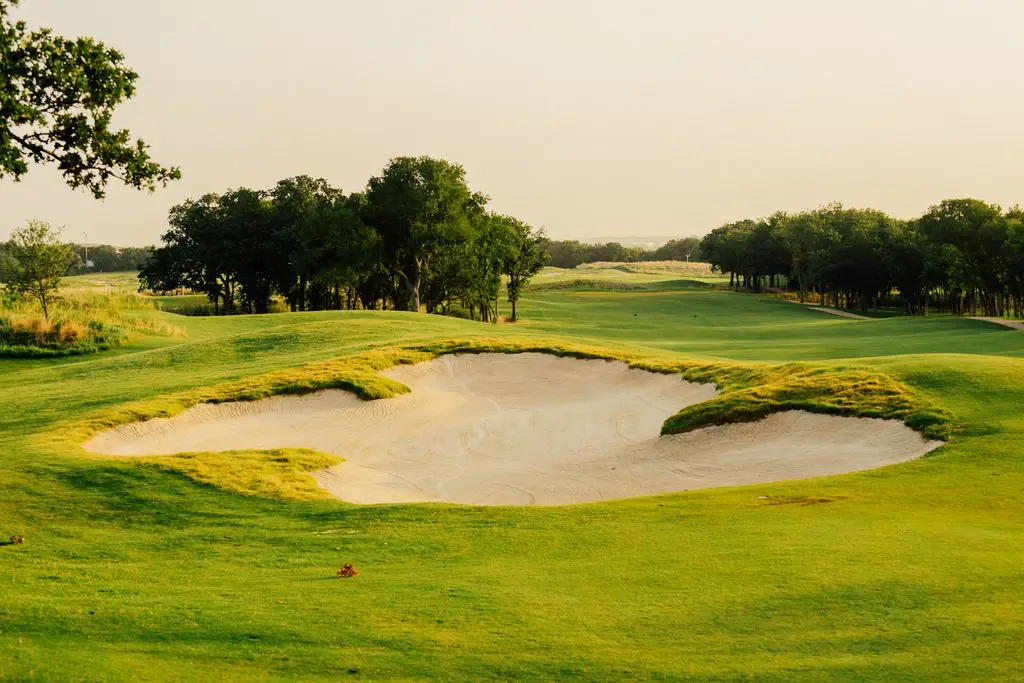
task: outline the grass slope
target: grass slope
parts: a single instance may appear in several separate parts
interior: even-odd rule
[[[345,678],[539,679],[892,680],[1004,680],[1016,677],[1024,639],[1024,508],[1024,446],[1024,335],[969,320],[834,320],[790,304],[718,291],[533,292],[520,307],[529,324],[496,328],[458,320],[398,313],[318,313],[220,319],[172,319],[188,329],[188,339],[150,339],[88,358],[0,362],[0,531],[25,536],[25,544],[0,547],[0,678],[36,680],[315,680]],[[803,374],[887,379],[936,411],[948,411],[960,428],[945,447],[922,460],[853,475],[559,508],[478,508],[438,505],[356,507],[332,500],[281,501],[196,482],[202,473],[183,473],[137,461],[81,457],[68,447],[83,422],[137,404],[158,405],[173,396],[262,381],[396,346],[436,350],[445,339],[483,340],[499,333],[505,342],[594,345],[694,372],[713,372],[735,393]],[[357,565],[359,577],[340,582],[333,573],[345,561]]]
[[[521,325],[533,330],[675,351],[690,356],[758,361],[773,360],[809,361],[911,354],[947,353],[1024,356],[1024,339],[1014,330],[969,319],[949,317],[933,318],[904,317],[863,321],[843,319],[777,299],[716,289],[691,288],[677,291],[667,288],[654,291],[582,291],[532,292],[522,306],[529,316]]]

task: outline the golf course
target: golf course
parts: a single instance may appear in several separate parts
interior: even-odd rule
[[[0,528],[24,542],[0,547],[0,678],[15,680],[138,680],[507,679],[920,680],[1011,679],[1017,676],[1024,633],[1024,509],[1020,504],[1024,481],[1024,334],[995,324],[951,317],[850,320],[784,301],[689,281],[638,274],[633,289],[597,285],[528,291],[521,299],[519,324],[494,324],[397,311],[339,311],[193,318],[154,310],[147,313],[184,330],[181,336],[147,336],[98,354],[50,359],[0,359]],[[894,418],[944,444],[918,459],[847,474],[564,505],[353,504],[328,494],[311,473],[346,464],[338,456],[297,447],[144,457],[97,456],[81,447],[89,439],[122,425],[178,415],[196,404],[343,390],[365,401],[386,403],[405,388],[385,375],[391,367],[490,352],[556,354],[571,363],[610,359],[718,390],[666,420],[665,433],[683,433],[800,410],[840,420]],[[359,575],[339,580],[336,571],[348,562]],[[548,269],[535,282],[564,277]]]
[[[328,2],[0,0],[0,683],[425,681],[1024,682],[1024,229],[1021,0],[827,3],[808,0],[631,3],[621,0]]]

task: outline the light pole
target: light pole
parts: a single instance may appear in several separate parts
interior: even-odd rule
[[[84,242],[84,272],[88,271],[89,264],[88,255],[88,237],[86,232],[83,232]]]

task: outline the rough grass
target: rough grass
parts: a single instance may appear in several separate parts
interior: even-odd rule
[[[138,464],[180,474],[201,484],[219,487],[234,493],[272,498],[304,501],[327,499],[331,496],[307,474],[339,464],[343,459],[333,455],[306,449],[272,449],[263,451],[233,451],[192,453],[137,459]]]
[[[848,368],[818,367],[801,364],[789,364],[766,368],[724,368],[713,374],[725,391],[714,399],[687,407],[667,420],[662,430],[663,434],[681,433],[708,426],[760,420],[772,413],[790,410],[799,410],[836,415],[900,420],[929,438],[947,440],[955,428],[954,419],[948,411],[934,404],[892,376],[875,371]],[[705,375],[709,370],[697,368],[683,374],[688,377]]]
[[[123,293],[100,294],[85,289],[75,292],[66,292],[52,301],[48,320],[43,314],[41,307],[32,300],[0,303],[0,357],[23,358],[41,358],[88,354],[119,346],[143,335],[181,337],[185,336],[184,329],[157,317],[153,303],[148,297]]]

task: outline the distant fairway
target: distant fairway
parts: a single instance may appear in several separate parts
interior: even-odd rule
[[[64,279],[65,291],[76,292],[105,293],[112,291],[131,292],[138,292],[139,284],[137,272],[112,272],[110,273],[89,273],[71,276]]]
[[[188,330],[188,338],[154,337],[94,356],[44,361],[0,360],[0,539],[21,533],[26,544],[0,547],[0,679],[54,680],[155,679],[209,680],[426,679],[535,679],[894,680],[1008,680],[1018,677],[1024,639],[1024,414],[1024,332],[973,320],[901,318],[861,321],[832,317],[783,301],[680,284],[677,278],[641,274],[597,275],[580,270],[547,278],[605,277],[646,289],[529,291],[519,305],[522,324],[493,326],[448,318],[395,312],[333,312],[216,318],[161,315]],[[232,382],[244,388],[275,372],[296,383],[308,380],[296,367],[400,345],[497,338],[562,345],[598,345],[658,361],[753,369],[804,360],[823,373],[844,370],[887,373],[953,415],[957,429],[948,445],[919,460],[855,474],[563,507],[355,506],[306,494],[287,501],[214,486],[232,456],[211,456],[210,485],[155,464],[91,457],[69,446],[79,421],[103,417],[124,406]],[[346,561],[358,567],[359,577],[339,582],[334,572]]]
[[[569,335],[656,347],[692,355],[747,360],[822,360],[910,354],[952,353],[962,354],[1024,356],[1024,338],[994,324],[953,317],[900,317],[863,321],[844,320],[784,301],[718,289],[688,288],[678,291],[674,282],[666,281],[652,291],[585,291],[531,292],[524,307],[531,312],[523,327]]]

